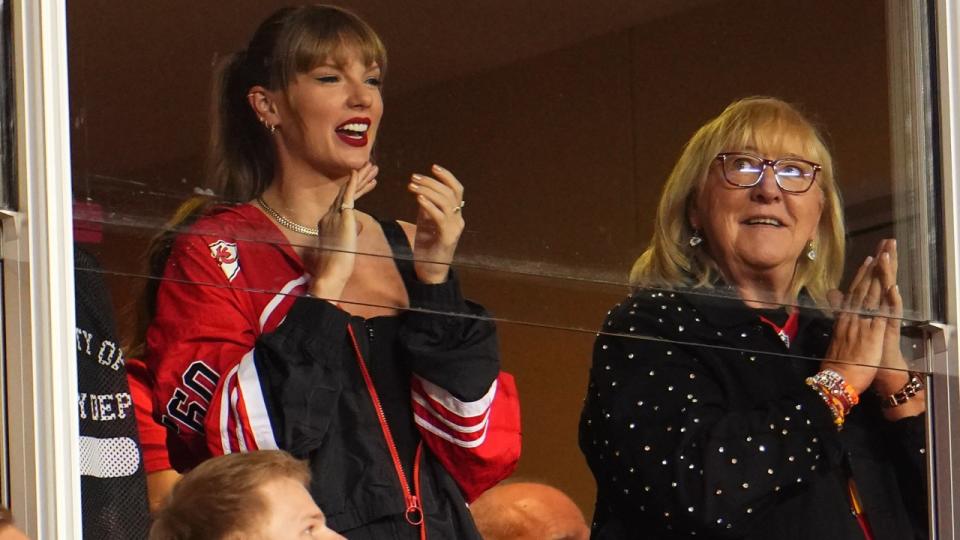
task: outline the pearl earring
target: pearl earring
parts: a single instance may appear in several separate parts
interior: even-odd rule
[[[816,260],[817,254],[813,241],[809,241],[807,248],[807,251],[806,255],[809,260],[812,261]]]
[[[700,231],[695,229],[690,237],[688,242],[690,246],[695,248],[703,242],[703,238],[700,235]]]

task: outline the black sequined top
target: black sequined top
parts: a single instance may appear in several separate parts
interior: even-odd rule
[[[846,479],[853,476],[876,540],[926,538],[924,416],[889,422],[882,417],[877,399],[868,391],[848,417],[844,429],[838,433],[828,408],[803,380],[817,371],[830,340],[832,322],[814,309],[801,309],[797,336],[788,349],[768,324],[737,298],[682,292],[641,290],[611,310],[595,343],[590,380],[580,425],[580,446],[599,485],[592,539],[742,538],[747,539],[863,539],[863,533],[850,510]]]

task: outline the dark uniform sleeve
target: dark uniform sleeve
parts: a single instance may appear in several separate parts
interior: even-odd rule
[[[93,256],[78,247],[75,251],[75,265],[76,317],[80,434],[82,512],[84,537],[109,539],[145,538],[149,528],[145,474],[143,468],[135,415],[122,352],[117,339],[111,307],[99,265]]]

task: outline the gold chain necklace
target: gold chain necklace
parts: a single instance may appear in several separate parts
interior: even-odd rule
[[[290,230],[304,235],[313,236],[319,236],[319,232],[318,228],[311,228],[292,221],[282,215],[267,204],[261,196],[258,196],[256,200],[259,206],[280,225]]]

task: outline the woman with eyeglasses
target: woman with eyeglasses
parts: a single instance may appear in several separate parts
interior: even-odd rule
[[[580,426],[580,444],[598,484],[592,538],[899,539],[925,537],[924,412],[923,377],[908,371],[900,350],[901,297],[896,283],[897,261],[895,241],[885,239],[858,269],[846,295],[834,290],[842,273],[844,242],[842,210],[830,154],[816,128],[792,106],[773,98],[749,98],[735,102],[693,134],[668,180],[658,207],[654,237],[631,271],[635,292],[611,310],[596,341],[589,385]]]
[[[333,529],[350,539],[480,539],[465,504],[511,473],[519,456],[519,408],[513,378],[500,372],[496,328],[482,307],[464,299],[451,265],[463,226],[464,188],[452,173],[439,165],[412,177],[406,186],[419,207],[416,224],[377,220],[359,209],[358,200],[377,186],[378,169],[370,160],[383,112],[382,84],[387,55],[378,35],[355,14],[335,6],[305,5],[278,10],[259,25],[246,48],[226,59],[216,92],[211,170],[220,194],[234,203],[208,208],[173,241],[156,295],[154,315],[147,334],[147,362],[154,380],[154,401],[170,435],[172,464],[183,471],[212,455],[280,448],[308,462],[314,477],[309,489]]]

